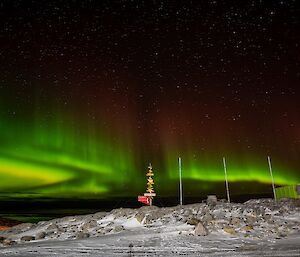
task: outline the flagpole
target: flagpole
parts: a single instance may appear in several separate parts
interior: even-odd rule
[[[272,182],[272,186],[275,203],[277,201],[275,189],[275,185],[273,176],[272,167],[271,160],[270,156],[268,156],[268,160],[269,170]]]
[[[180,199],[180,205],[184,204],[183,203],[182,188],[182,172],[181,161],[181,157],[178,158],[179,172],[179,183]]]
[[[224,168],[225,180],[226,187],[227,197],[228,202],[230,203],[230,197],[229,190],[228,179],[227,174],[226,161],[224,156],[223,158],[223,164]]]

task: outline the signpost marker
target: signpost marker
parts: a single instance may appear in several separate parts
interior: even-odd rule
[[[151,163],[150,163],[148,167],[148,171],[146,175],[148,177],[147,182],[147,189],[143,196],[138,196],[138,201],[144,203],[144,204],[152,206],[152,201],[154,196],[156,196],[156,193],[155,193],[153,188],[154,182],[152,177],[154,176]]]

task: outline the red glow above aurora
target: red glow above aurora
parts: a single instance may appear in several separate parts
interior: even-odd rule
[[[183,158],[184,177],[190,184],[190,194],[203,190],[196,187],[198,181],[221,182],[223,178],[221,158],[227,156],[229,180],[236,182],[256,181],[269,184],[266,156],[270,155],[274,163],[274,175],[279,185],[299,182],[299,94],[299,23],[294,2],[252,3],[229,4],[212,2],[200,5],[188,3],[181,4],[127,2],[123,5],[106,1],[94,3],[88,1],[68,3],[31,3],[22,0],[16,4],[6,3],[1,6],[0,99],[0,160],[1,164],[0,177],[5,185],[4,192],[21,191],[48,194],[56,192],[63,194],[94,193],[110,194],[113,188],[120,195],[124,190],[124,186],[131,181],[132,195],[141,190],[146,165],[152,162],[159,181],[171,180],[169,189],[160,189],[164,194],[172,194],[176,185],[176,160],[179,155]],[[29,181],[24,189],[23,180]]]

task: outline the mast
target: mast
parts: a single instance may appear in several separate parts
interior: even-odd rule
[[[181,161],[181,157],[178,158],[179,172],[179,187],[180,195],[179,197],[180,201],[180,205],[184,204],[183,203],[182,187],[182,172]]]
[[[268,158],[269,171],[270,173],[272,184],[273,193],[275,202],[277,201],[275,189],[275,185],[273,176],[272,167],[271,160],[270,156],[266,157]]]
[[[227,174],[227,170],[225,157],[223,157],[223,163],[225,178],[226,189],[227,197],[228,202],[230,203],[230,200],[229,187]]]

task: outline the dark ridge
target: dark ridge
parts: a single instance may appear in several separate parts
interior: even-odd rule
[[[136,198],[130,197],[125,198],[109,199],[54,199],[36,199],[33,201],[29,201],[25,199],[12,200],[8,201],[0,201],[1,208],[0,215],[1,216],[10,220],[16,220],[24,222],[37,222],[43,220],[48,220],[61,217],[75,215],[81,215],[94,213],[102,211],[110,211],[117,208],[138,208],[144,205],[139,203]],[[167,207],[179,205],[179,199],[176,197],[158,197],[154,199],[153,204],[160,207]],[[231,201],[241,203],[251,199],[266,198],[272,197],[273,195],[265,194],[263,195],[240,195],[231,197]],[[196,197],[184,197],[184,204],[189,204],[203,202],[207,199],[206,198]]]
[[[11,227],[19,224],[23,222],[20,222],[20,221],[7,218],[4,218],[0,217],[0,227]]]

